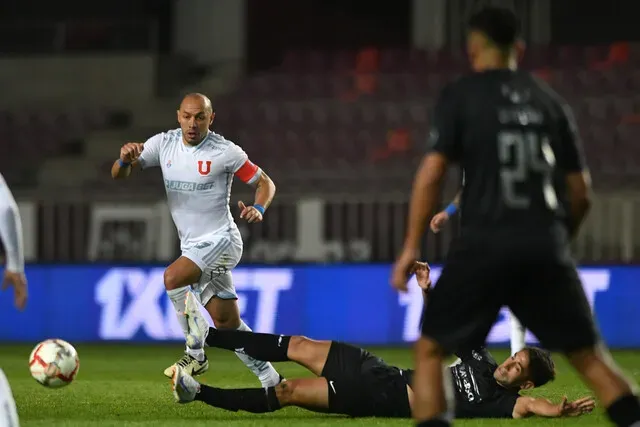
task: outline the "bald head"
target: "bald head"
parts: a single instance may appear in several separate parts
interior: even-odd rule
[[[199,93],[190,93],[185,96],[182,101],[180,105],[180,110],[183,110],[186,105],[193,107],[198,107],[203,110],[210,114],[213,112],[211,100],[203,94]]]
[[[199,93],[191,93],[184,97],[177,112],[178,121],[182,130],[183,138],[184,143],[194,146],[199,144],[207,135],[209,131],[209,127],[212,123],[215,116],[210,99],[204,95]]]

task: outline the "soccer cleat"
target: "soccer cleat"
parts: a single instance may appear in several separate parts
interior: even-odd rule
[[[209,331],[209,325],[208,323],[200,311],[198,303],[193,293],[189,292],[187,295],[185,303],[185,315],[187,318],[189,332],[186,338],[186,345],[192,349],[201,349],[206,345],[206,341]]]
[[[184,354],[182,358],[177,362],[169,367],[164,371],[164,375],[168,377],[168,378],[172,378],[174,374],[174,368],[178,367],[186,374],[191,376],[195,376],[200,375],[204,373],[208,370],[209,364],[208,360],[205,355],[205,359],[201,362],[196,359],[188,354]]]
[[[200,384],[190,375],[184,372],[183,368],[178,365],[173,368],[172,375],[172,385],[174,397],[177,403],[188,403],[194,400],[196,395],[200,390]]]

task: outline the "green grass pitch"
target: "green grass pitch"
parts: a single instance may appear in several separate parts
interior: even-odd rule
[[[185,405],[174,404],[169,381],[163,375],[163,369],[180,356],[182,350],[180,345],[163,346],[113,345],[77,345],[81,366],[76,382],[65,388],[56,390],[45,389],[31,378],[27,366],[31,346],[2,344],[0,348],[0,364],[9,378],[17,403],[22,426],[154,426],[209,426],[214,425],[241,426],[377,426],[412,425],[409,420],[372,419],[351,419],[339,416],[317,414],[296,408],[288,408],[271,414],[259,415],[240,412],[234,413],[210,407],[199,402]],[[221,387],[259,387],[257,380],[232,353],[209,349],[210,370],[200,378],[202,382]],[[471,420],[455,422],[460,426],[544,426],[551,425],[588,427],[609,425],[601,407],[592,414],[572,419],[553,420],[541,419],[513,420]],[[555,382],[534,392],[557,401],[565,394],[571,399],[589,394],[561,356],[555,358],[558,366],[558,377]],[[410,367],[412,358],[410,349],[384,349],[372,348],[374,352],[392,364],[402,367]],[[614,357],[637,382],[640,378],[640,352],[615,352]],[[289,378],[311,375],[302,368],[292,363],[277,364],[280,372]],[[507,355],[505,351],[494,351],[496,358],[501,359]]]

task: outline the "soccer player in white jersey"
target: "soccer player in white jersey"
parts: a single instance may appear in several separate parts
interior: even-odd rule
[[[433,217],[430,223],[430,227],[433,233],[438,233],[448,221],[459,209],[461,199],[462,189],[460,189],[454,198],[445,209],[440,212]],[[514,355],[525,348],[525,340],[526,330],[512,313],[510,319],[510,340],[511,354]],[[464,174],[463,176],[463,186],[464,184]]]
[[[210,100],[202,94],[189,94],[183,100],[177,113],[180,128],[157,134],[143,143],[127,143],[122,147],[119,158],[113,165],[111,172],[114,179],[128,177],[134,168],[147,168],[159,166],[162,170],[169,207],[180,238],[182,255],[165,270],[164,284],[186,338],[188,334],[188,324],[184,314],[186,297],[190,286],[210,315],[217,329],[235,329],[246,331],[251,330],[240,318],[236,292],[232,280],[231,271],[240,260],[243,249],[242,239],[229,209],[230,192],[234,176],[256,188],[254,205],[246,206],[240,201],[241,217],[250,223],[260,222],[275,193],[275,185],[265,172],[249,160],[247,154],[236,144],[209,130],[215,116]],[[255,360],[239,351],[237,355],[258,377],[264,387],[273,387],[282,379],[271,364]],[[187,346],[185,355],[176,363],[194,376],[204,373],[209,367],[203,348],[193,349]],[[174,364],[165,370],[166,377],[171,377]]]
[[[2,175],[0,173],[0,237],[4,245],[6,257],[6,262],[2,290],[12,285],[14,289],[14,300],[16,308],[21,310],[25,307],[27,299],[27,283],[24,271],[24,260],[22,226],[18,207],[13,196]],[[19,422],[15,403],[10,386],[1,368],[0,371],[0,427],[19,427]]]

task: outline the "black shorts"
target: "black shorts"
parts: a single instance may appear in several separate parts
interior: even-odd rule
[[[343,414],[355,417],[411,417],[411,412],[409,405],[407,390],[407,383],[400,369],[390,366],[386,362],[363,349],[339,342],[332,342],[328,356],[321,375],[327,380],[329,392],[329,412]]]
[[[502,306],[508,306],[522,324],[530,330],[547,349],[566,352],[592,346],[599,341],[598,333],[572,257],[568,245],[561,245],[544,235],[536,237],[511,235],[509,239],[493,239],[489,236],[458,238],[453,244],[439,279],[427,300],[423,314],[422,335],[435,340],[450,354],[462,347],[476,347],[484,344],[487,336]]]

